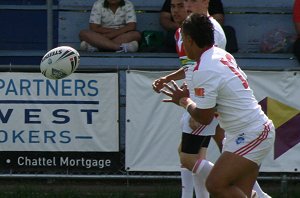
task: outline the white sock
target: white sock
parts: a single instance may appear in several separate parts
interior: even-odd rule
[[[189,170],[183,167],[181,169],[181,174],[182,190],[182,194],[181,198],[193,198],[193,179],[192,172]]]
[[[209,194],[205,186],[205,181],[207,180],[205,180],[201,178],[200,178],[198,174],[194,174],[193,172],[193,176],[194,186],[195,190],[196,198],[209,198]]]
[[[206,179],[210,172],[214,164],[209,161],[202,159],[198,159],[193,168],[193,174],[195,193],[197,198],[209,198],[209,194],[206,188],[205,183]]]
[[[207,160],[203,159],[199,159],[195,164],[192,171],[194,174],[198,174],[202,179],[206,180],[206,179],[209,174],[211,170],[214,165],[214,164]]]
[[[253,190],[255,190],[258,196],[259,197],[263,197],[261,198],[265,197],[265,194],[261,188],[257,181],[256,181],[253,187]]]

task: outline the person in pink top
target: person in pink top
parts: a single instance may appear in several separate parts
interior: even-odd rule
[[[298,36],[294,44],[293,48],[293,52],[296,57],[300,63],[300,0],[295,0],[293,10],[293,20],[295,27],[296,32]]]

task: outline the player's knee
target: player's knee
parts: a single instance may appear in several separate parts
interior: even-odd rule
[[[220,194],[221,196],[223,192],[222,188],[223,190],[225,186],[221,185],[220,180],[217,178],[209,175],[207,179],[206,178],[206,182],[205,184],[208,192],[214,197],[219,197]]]
[[[88,38],[89,31],[87,30],[82,30],[79,32],[79,36],[80,40],[86,40],[87,36]]]
[[[222,197],[224,194],[225,193],[221,190],[217,188],[213,188],[211,189],[207,189],[207,190],[209,193],[211,197]]]

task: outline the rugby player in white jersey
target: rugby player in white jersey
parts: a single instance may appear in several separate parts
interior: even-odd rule
[[[193,197],[193,182],[197,198],[208,198],[209,196],[208,192],[205,187],[205,174],[199,175],[193,168],[198,166],[199,161],[198,160],[200,154],[200,159],[204,159],[206,156],[206,152],[211,136],[214,136],[220,151],[222,146],[222,141],[224,137],[224,131],[219,127],[217,127],[218,123],[216,119],[209,125],[202,125],[194,121],[186,111],[183,116],[181,121],[182,127],[182,140],[179,149],[179,155],[182,166],[181,170],[182,188],[182,198],[189,198]],[[154,90],[158,92],[163,88],[163,84],[175,80],[185,79],[185,80],[189,86],[191,83],[193,70],[195,66],[196,62],[187,58],[183,46],[181,34],[181,30],[180,28],[175,32],[176,48],[182,67],[177,71],[171,74],[158,79],[154,81],[153,86]],[[186,18],[187,14],[192,12],[204,14],[209,16],[208,10],[209,0],[171,0],[171,13],[175,22],[180,23]],[[226,38],[223,29],[217,21],[211,17],[209,17],[214,26],[215,45],[225,49],[226,43]],[[185,17],[182,16],[182,9],[186,9]],[[191,97],[195,94],[191,91]],[[215,136],[216,127],[218,132]],[[194,171],[195,175],[192,175],[192,171]],[[208,162],[212,167],[212,163]],[[208,173],[211,170],[207,170]]]
[[[192,85],[188,86],[185,83],[181,88],[172,80],[172,86],[165,83],[165,89],[160,91],[172,98],[162,100],[165,102],[172,102],[185,108],[194,120],[204,125],[209,125],[214,119],[217,112],[220,126],[225,130],[225,139],[221,156],[218,159],[212,169],[210,164],[204,159],[200,161],[199,166],[194,168],[201,174],[208,169],[211,170],[208,176],[206,180],[206,186],[212,197],[233,198],[251,197],[253,185],[255,183],[262,160],[266,156],[273,146],[275,137],[275,131],[273,123],[264,113],[254,96],[252,91],[249,86],[245,75],[237,65],[233,56],[224,50],[214,46],[214,26],[206,15],[193,13],[183,22],[182,29],[183,43],[187,56],[191,59],[197,62],[192,75]]]

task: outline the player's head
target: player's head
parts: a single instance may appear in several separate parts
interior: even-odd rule
[[[205,48],[213,46],[214,42],[214,29],[213,25],[208,17],[205,15],[200,14],[196,13],[193,13],[187,17],[184,21],[182,25],[183,43],[185,50],[186,53],[188,57],[194,60],[198,58],[199,52]]]
[[[209,0],[184,0],[184,6],[186,10],[187,14],[196,13],[207,15],[208,15]]]
[[[171,0],[171,11],[172,17],[174,21],[175,22],[181,25],[183,21],[184,21],[187,16],[187,13],[184,7],[184,0]]]

